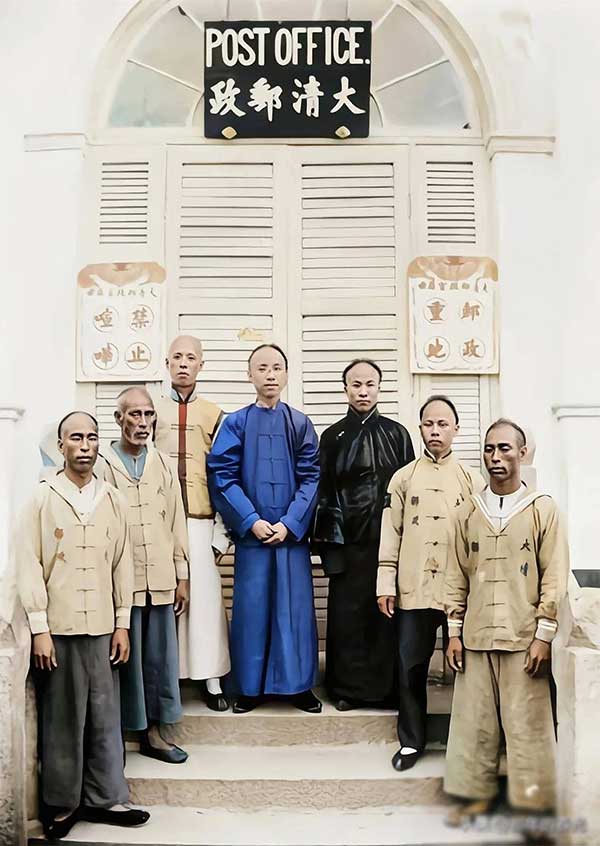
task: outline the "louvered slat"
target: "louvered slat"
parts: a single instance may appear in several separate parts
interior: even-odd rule
[[[148,161],[123,162],[117,161],[101,162],[100,175],[100,194],[98,232],[98,244],[104,245],[148,244],[149,194],[150,165]]]
[[[105,447],[111,440],[117,439],[120,435],[120,430],[114,418],[114,412],[116,408],[117,397],[124,389],[131,386],[131,384],[123,383],[96,383],[95,388],[95,414],[98,421],[101,447]]]
[[[427,244],[454,244],[475,245],[478,240],[475,203],[475,179],[474,164],[473,160],[457,161],[442,161],[426,160],[426,198]]]
[[[476,375],[468,376],[432,375],[429,382],[430,393],[447,395],[456,406],[460,421],[459,433],[455,439],[453,449],[457,457],[466,464],[481,469],[481,451],[482,447],[481,434],[480,393],[480,377]]]

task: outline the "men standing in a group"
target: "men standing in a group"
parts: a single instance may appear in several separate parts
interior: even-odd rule
[[[235,576],[231,633],[231,649],[234,675],[241,694],[234,703],[234,711],[240,713],[253,710],[265,695],[290,696],[292,704],[305,711],[320,712],[321,704],[311,691],[317,672],[317,640],[310,555],[306,537],[311,525],[316,502],[319,476],[318,442],[314,428],[308,417],[280,400],[280,396],[287,383],[287,359],[282,350],[274,344],[264,344],[253,350],[248,362],[249,378],[257,392],[256,402],[225,417],[207,460],[209,485],[215,506],[232,532],[235,542]]]
[[[445,627],[444,590],[448,558],[454,546],[456,520],[468,509],[470,493],[483,490],[484,482],[479,472],[460,464],[452,454],[452,443],[459,430],[459,418],[454,404],[446,396],[436,395],[429,398],[420,410],[420,429],[425,448],[422,456],[393,475],[389,486],[382,521],[377,590],[379,609],[388,617],[396,617],[399,666],[399,697],[398,730],[400,748],[391,761],[398,771],[413,767],[426,745],[427,683],[429,664],[434,651],[438,628]]]
[[[179,670],[176,617],[186,609],[189,595],[187,537],[186,523],[179,483],[167,457],[152,447],[151,442],[156,415],[152,399],[144,387],[130,387],[119,395],[114,416],[122,434],[104,453],[105,464],[104,478],[121,492],[127,504],[127,521],[134,568],[134,594],[130,629],[131,657],[122,674],[122,725],[125,730],[144,732],[140,746],[141,754],[170,763],[182,763],[189,757],[182,749],[168,742],[165,736],[167,728],[181,719],[182,713],[179,685]]]
[[[118,667],[130,657],[128,632],[133,589],[133,570],[128,541],[125,504],[117,491],[93,475],[98,452],[98,429],[96,420],[87,413],[74,412],[63,418],[58,427],[58,448],[64,458],[64,469],[41,481],[19,525],[15,546],[19,595],[28,618],[33,639],[32,652],[38,674],[41,714],[40,748],[44,830],[53,839],[64,837],[78,819],[120,825],[142,825],[150,814],[124,806],[129,794],[123,771],[123,746],[121,734]]]
[[[223,413],[217,406],[201,397],[196,390],[196,379],[204,364],[202,343],[193,336],[181,335],[172,342],[166,360],[170,378],[170,394],[155,403],[158,419],[155,438],[156,447],[176,461],[187,522],[189,542],[190,592],[189,609],[180,616],[178,628],[180,657],[180,677],[205,681],[204,697],[209,708],[218,711],[228,710],[228,703],[223,694],[220,679],[230,671],[227,624],[223,602],[221,579],[214,559],[226,551],[229,543],[220,521],[215,522],[215,514],[208,492],[206,472],[206,459]]]
[[[447,753],[445,791],[467,801],[450,816],[454,824],[489,811],[498,792],[498,770],[501,728],[506,739],[508,796],[511,806],[531,812],[553,810],[555,799],[555,742],[548,675],[552,641],[556,633],[558,605],[565,593],[568,573],[568,551],[565,533],[556,504],[548,494],[528,491],[519,474],[526,448],[524,429],[511,421],[500,418],[486,432],[484,458],[491,482],[480,495],[473,496],[457,527],[456,554],[449,565],[446,590],[449,633],[448,658],[451,667],[457,671]]]
[[[379,613],[375,594],[382,509],[388,484],[394,472],[415,458],[410,436],[404,426],[378,413],[377,405],[382,376],[380,366],[368,359],[356,359],[343,370],[342,379],[348,402],[348,411],[345,417],[324,431],[320,441],[321,478],[313,538],[321,557],[324,571],[329,578],[326,661],[326,689],[339,711],[367,705],[390,705],[397,680],[397,656],[392,621]]]

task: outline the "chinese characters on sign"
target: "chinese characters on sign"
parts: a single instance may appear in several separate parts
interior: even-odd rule
[[[437,372],[448,373],[497,373],[499,366],[499,353],[497,320],[498,276],[496,263],[489,258],[448,256],[416,257],[409,266],[411,371],[415,373]]]
[[[159,264],[143,262],[87,265],[78,275],[78,349],[77,378],[81,381],[128,381],[157,379],[162,377],[163,367],[162,332],[165,271]]]
[[[328,21],[294,22],[227,22],[205,23],[205,67],[204,72],[205,136],[210,138],[259,137],[367,137],[369,133],[370,61],[371,53],[371,22]]]

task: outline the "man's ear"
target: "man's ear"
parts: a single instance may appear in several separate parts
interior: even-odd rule
[[[122,415],[121,413],[118,409],[114,411],[114,417],[115,421],[119,427],[121,427]]]
[[[169,358],[167,357],[165,357],[165,365],[168,370],[169,368]]]
[[[527,445],[522,445],[524,446],[520,447],[519,452],[520,462],[522,462],[527,454]]]
[[[57,446],[62,455],[63,453],[64,455],[64,443],[62,439],[63,438],[59,438],[57,442]]]
[[[202,359],[199,364],[199,370],[202,370],[204,366],[205,362],[204,359]]]

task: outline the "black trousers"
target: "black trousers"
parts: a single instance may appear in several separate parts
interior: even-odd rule
[[[442,611],[434,609],[401,610],[397,608],[395,612],[398,652],[399,674],[399,695],[397,728],[400,745],[414,748],[420,752],[425,748],[426,740],[427,700],[427,681],[429,666],[435,648],[437,632],[441,625],[446,640],[447,634],[446,614]]]

